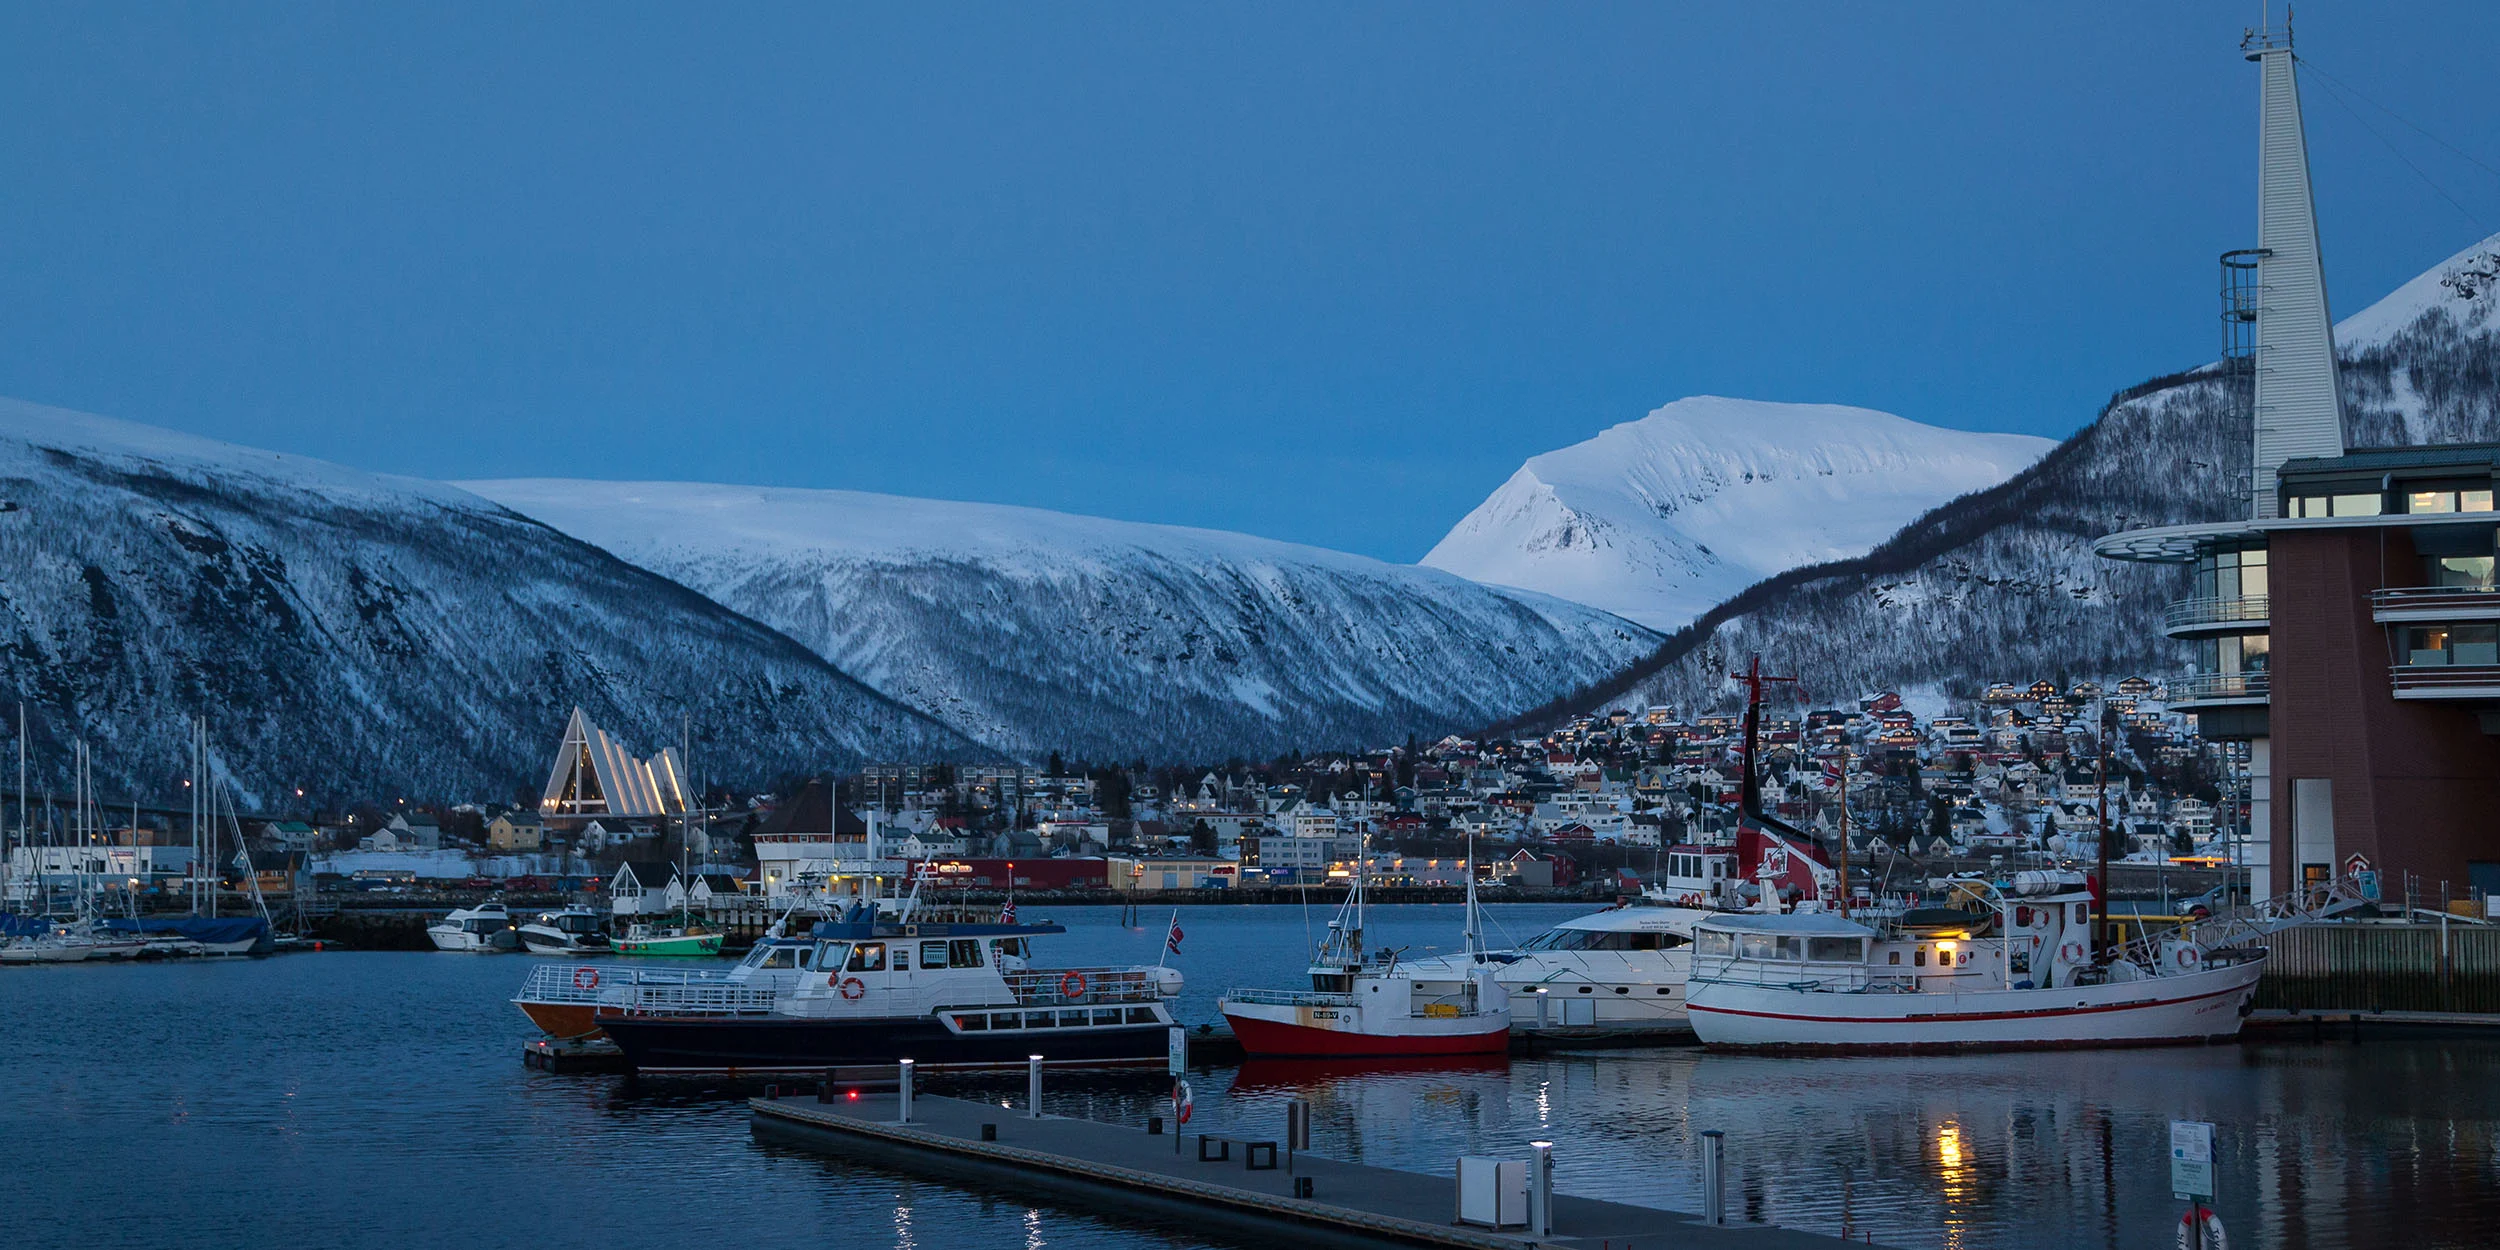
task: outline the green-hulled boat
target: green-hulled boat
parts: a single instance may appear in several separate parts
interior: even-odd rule
[[[616,953],[629,956],[706,957],[718,955],[723,935],[706,930],[701,924],[667,925],[634,924],[629,927],[626,934],[613,940]]]

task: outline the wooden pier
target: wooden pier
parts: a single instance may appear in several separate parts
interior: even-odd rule
[[[1864,1243],[1763,1225],[1706,1226],[1696,1215],[1556,1194],[1551,1235],[1537,1237],[1520,1228],[1498,1230],[1457,1223],[1454,1179],[1325,1159],[1303,1151],[1289,1158],[1278,1143],[1235,1136],[1163,1135],[1123,1125],[1051,1116],[1033,1120],[1021,1110],[922,1094],[914,1098],[912,1122],[898,1124],[896,1095],[845,1090],[835,1102],[808,1096],[752,1099],[754,1132],[760,1137],[859,1159],[874,1165],[978,1183],[1083,1211],[1118,1211],[1245,1243],[1370,1247],[1404,1245],[1516,1250],[1537,1246],[1670,1250],[1802,1250]]]

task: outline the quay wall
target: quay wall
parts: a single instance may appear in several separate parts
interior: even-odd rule
[[[2258,1010],[2365,1012],[2383,1011],[2500,1014],[2500,927],[2460,923],[2414,923],[2406,924],[2318,924],[2281,931],[2264,939],[2270,954],[2253,1003]]]

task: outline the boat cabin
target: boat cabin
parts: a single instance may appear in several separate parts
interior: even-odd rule
[[[805,970],[792,991],[776,1007],[781,1014],[810,1017],[919,1017],[937,1013],[950,1030],[961,1032],[1171,1024],[1164,1000],[1178,992],[1179,972],[1160,968],[1096,968],[1041,970],[1031,967],[1031,938],[1066,932],[1057,924],[921,923],[879,918],[818,924],[807,949],[788,955]]]

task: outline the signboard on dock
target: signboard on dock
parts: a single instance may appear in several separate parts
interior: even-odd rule
[[[2213,1125],[2207,1122],[2171,1121],[2170,1129],[2171,1182],[2175,1197],[2183,1200],[2210,1199],[2214,1194],[2212,1149]]]

